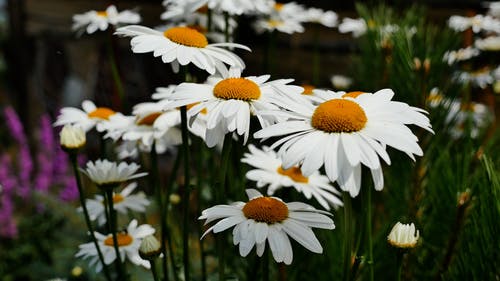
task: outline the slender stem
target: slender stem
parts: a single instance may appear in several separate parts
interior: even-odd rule
[[[124,110],[125,102],[124,91],[122,81],[119,73],[115,52],[113,46],[113,36],[111,32],[108,38],[108,51],[109,61],[113,78],[118,95],[120,104],[120,105]]]
[[[202,208],[201,203],[201,198],[200,192],[202,189],[203,177],[204,173],[201,171],[204,171],[203,167],[203,163],[210,163],[206,162],[205,154],[203,148],[204,148],[203,143],[200,142],[199,138],[196,144],[197,144],[199,156],[203,161],[196,161],[196,166],[195,168],[198,173],[196,177],[196,191],[197,189],[196,204],[197,208],[196,213],[199,214]],[[198,239],[198,243],[200,254],[200,259],[201,275],[202,273],[201,280],[203,281],[207,281],[207,273],[205,255],[204,243],[204,239]],[[197,231],[199,236],[201,237],[203,232],[202,231],[201,222],[196,223]]]
[[[269,251],[265,251],[264,255],[263,256],[263,276],[262,280],[264,281],[268,281],[270,280],[269,277]]]
[[[79,194],[80,203],[82,207],[85,219],[86,224],[91,237],[98,254],[99,259],[102,264],[104,273],[107,280],[110,281],[112,280],[107,266],[104,262],[104,258],[95,236],[94,230],[90,220],[90,216],[89,216],[87,207],[86,207],[84,195],[80,176],[77,165],[77,154],[69,152],[69,155],[78,188]]]
[[[286,269],[286,265],[283,263],[279,263],[278,266],[278,280],[281,281],[285,281],[287,280]]]
[[[207,32],[211,32],[212,30],[213,14],[211,9],[208,9],[207,14]]]
[[[366,225],[367,245],[367,262],[369,269],[369,280],[372,281],[374,280],[374,276],[373,255],[373,249],[372,226],[372,197],[371,199],[372,187],[368,187],[363,190],[365,194],[365,198],[366,214],[366,220],[365,227]]]
[[[231,133],[227,133],[225,137],[222,151],[222,155],[220,169],[219,182],[219,186],[217,186],[215,191],[217,204],[223,203],[223,195],[226,191],[226,176],[227,170],[231,149],[232,144]],[[225,253],[224,249],[225,245],[224,243],[225,237],[224,233],[220,233],[216,239],[216,245],[217,251],[219,258],[219,266],[218,268],[219,280],[225,280]]]
[[[404,250],[398,249],[396,260],[397,264],[397,272],[396,281],[400,281],[401,279],[403,264]]]
[[[113,245],[115,250],[116,255],[116,259],[115,263],[117,268],[118,278],[117,280],[125,280],[125,275],[123,271],[121,257],[119,250],[118,240],[117,235],[117,223],[116,210],[114,209],[113,194],[113,189],[109,187],[106,188],[106,193],[109,205],[110,219],[110,224],[113,241]]]
[[[168,280],[168,268],[166,250],[166,231],[165,216],[167,215],[167,211],[165,211],[163,194],[162,190],[159,185],[158,166],[158,156],[156,150],[156,142],[153,142],[150,155],[151,167],[151,183],[156,195],[157,200],[160,212],[161,247],[161,252],[164,258],[162,261],[163,277],[164,280]]]
[[[225,35],[225,42],[230,42],[230,35],[229,20],[230,18],[228,13],[226,12],[224,12],[225,29],[224,33]]]
[[[189,271],[189,233],[188,229],[189,221],[189,210],[190,184],[190,180],[189,141],[188,137],[187,116],[187,110],[186,106],[182,106],[180,110],[181,112],[181,121],[183,156],[184,154],[184,178],[183,201],[183,256],[184,270],[185,280],[190,280]]]
[[[351,198],[348,192],[343,192],[344,214],[344,240],[343,247],[344,245],[343,252],[344,256],[343,263],[344,274],[343,275],[343,280],[345,281],[349,280],[350,271],[352,254],[351,252],[352,250],[353,237],[352,232],[352,205]]]
[[[174,182],[178,171],[180,166],[181,153],[177,153],[173,168],[170,176],[167,181],[166,186],[166,193],[163,199],[165,203],[164,210],[165,214],[163,215],[164,219],[164,222],[166,230],[166,235],[168,250],[171,262],[173,277],[174,275],[174,280],[178,280],[177,270],[175,265],[174,254],[172,243],[172,240],[170,236],[170,230],[168,224],[168,213],[170,202],[169,198],[172,192]],[[165,262],[167,262],[167,256],[164,256]],[[169,278],[167,276],[163,278]]]
[[[312,72],[313,76],[312,80],[313,84],[313,86],[319,86],[320,80],[319,82],[320,68],[320,62],[319,41],[319,35],[318,26],[315,26],[314,30],[313,41],[314,46],[313,47],[313,70]]]
[[[102,194],[104,199],[103,203],[105,207],[104,210],[106,221],[106,225],[105,225],[107,233],[110,233],[111,231],[110,221],[110,216],[109,209],[105,206],[109,206],[108,199],[105,191],[103,190],[102,189]]]
[[[152,274],[153,276],[153,280],[156,281],[160,281],[160,279],[159,279],[156,267],[155,260],[149,260],[151,267]]]

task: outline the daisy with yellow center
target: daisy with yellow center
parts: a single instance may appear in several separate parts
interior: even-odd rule
[[[69,107],[65,107],[61,109],[54,126],[63,126],[68,124],[81,127],[85,132],[89,132],[92,128],[96,127],[97,131],[101,132],[105,131],[105,124],[109,121],[110,117],[117,114],[120,115],[120,113],[117,113],[111,109],[106,107],[97,107],[92,101],[86,100],[82,102],[82,110],[77,108]]]
[[[264,138],[286,136],[274,144],[271,148],[281,146],[278,153],[282,160],[284,169],[288,169],[300,164],[302,173],[306,178],[323,166],[330,181],[337,181],[342,189],[354,197],[359,193],[361,181],[361,165],[368,167],[371,171],[376,190],[381,190],[384,184],[380,157],[389,165],[390,159],[385,149],[387,145],[406,153],[410,158],[414,159],[414,155],[423,155],[416,136],[406,126],[412,124],[432,132],[428,117],[424,116],[425,111],[400,102],[390,101],[395,93],[389,89],[384,89],[374,93],[353,92],[349,93],[315,90],[316,97],[323,101],[318,105],[312,104],[305,99],[301,102],[289,103],[283,103],[281,107],[288,109],[289,120],[265,128],[254,134],[254,138]],[[270,112],[265,114],[274,114]]]
[[[136,25],[132,25],[118,28],[115,34],[117,35],[133,37],[131,40],[131,45],[133,53],[146,53],[153,52],[154,57],[161,57],[164,63],[171,63],[174,71],[178,71],[180,65],[187,65],[191,63],[202,70],[206,70],[209,74],[213,74],[217,71],[227,71],[225,64],[243,69],[245,66],[244,62],[235,54],[220,47],[231,47],[244,49],[250,52],[250,49],[244,45],[233,43],[223,43],[209,44],[206,36],[194,29],[183,26],[173,27],[162,32],[142,26]]]
[[[307,178],[303,175],[299,167],[295,166],[288,169],[284,169],[281,160],[275,152],[268,147],[264,146],[262,150],[253,145],[249,145],[249,152],[245,154],[241,161],[255,168],[247,172],[246,176],[249,180],[256,181],[259,188],[268,186],[267,194],[272,195],[281,188],[292,187],[296,190],[304,195],[308,199],[314,198],[325,210],[330,210],[330,206],[337,207],[343,205],[339,197],[340,192],[330,185],[329,179],[325,176],[316,171]]]
[[[118,246],[122,262],[129,261],[136,265],[142,266],[149,269],[150,267],[150,263],[139,256],[139,250],[141,242],[143,238],[154,233],[155,229],[149,225],[145,224],[138,226],[138,222],[136,220],[132,220],[129,224],[126,231],[117,234]],[[112,263],[116,260],[116,253],[113,244],[113,239],[111,234],[107,235],[104,235],[98,232],[94,232],[100,249],[104,258],[104,263],[108,265]],[[90,267],[96,266],[96,272],[100,272],[102,269],[102,264],[99,260],[97,250],[94,243],[92,242],[79,245],[79,250],[75,256],[90,260],[89,263]]]
[[[325,11],[321,9],[315,8],[309,8],[308,10],[307,8],[305,19],[307,22],[316,23],[332,28],[336,26],[338,20],[338,16],[335,12],[331,11]]]
[[[144,193],[140,192],[136,194],[131,193],[137,188],[137,184],[138,183],[134,182],[129,184],[120,192],[113,194],[114,209],[119,213],[126,215],[129,210],[132,211],[144,213],[146,211],[146,207],[150,204],[149,200],[145,197]],[[95,195],[94,199],[86,199],[86,205],[89,212],[90,219],[93,221],[97,221],[98,225],[104,225],[106,222],[105,208],[103,196],[99,195]]]
[[[141,19],[140,15],[134,11],[126,10],[119,12],[114,5],[109,5],[106,10],[102,11],[96,11],[92,10],[82,14],[77,14],[73,16],[73,22],[72,30],[85,30],[89,34],[91,34],[98,30],[103,31],[107,29],[111,25],[116,26],[122,24],[132,24],[139,23]]]
[[[177,107],[187,105],[196,104],[187,111],[188,119],[196,118],[203,110],[207,111],[206,117],[207,125],[205,140],[208,146],[212,147],[219,143],[223,140],[226,133],[233,132],[243,136],[245,144],[249,135],[251,114],[256,114],[262,127],[266,127],[278,120],[277,118],[264,119],[259,116],[259,111],[266,110],[278,110],[279,108],[275,105],[280,98],[288,98],[287,94],[298,95],[303,89],[297,86],[287,85],[294,80],[285,79],[266,82],[270,77],[269,75],[245,77],[241,77],[241,70],[237,69],[231,69],[229,73],[222,78],[218,77],[211,77],[206,84],[183,83],[178,86],[171,98],[173,102],[168,107]]]
[[[218,205],[203,211],[199,219],[206,219],[206,224],[219,219],[222,219],[207,230],[203,236],[210,232],[217,233],[233,227],[233,241],[235,245],[239,245],[239,252],[242,257],[246,257],[255,245],[258,256],[262,256],[266,247],[266,240],[276,262],[283,262],[288,265],[292,263],[293,253],[289,236],[310,251],[321,254],[323,250],[311,228],[334,229],[334,224],[332,219],[325,215],[330,213],[318,210],[307,204],[299,202],[286,203],[276,197],[265,197],[256,190],[247,188],[246,192],[249,198],[248,203],[236,202],[231,205]]]

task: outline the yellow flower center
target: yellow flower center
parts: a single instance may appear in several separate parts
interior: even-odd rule
[[[115,113],[114,111],[108,108],[104,107],[98,107],[93,111],[87,114],[89,118],[97,118],[105,120],[109,120],[109,117]]]
[[[123,201],[124,199],[124,197],[120,194],[114,194],[113,197],[113,203],[115,204]]]
[[[272,27],[277,27],[283,25],[283,21],[277,20],[268,20],[268,24]]]
[[[133,242],[134,238],[128,234],[126,233],[117,233],[117,242],[118,246],[125,246],[129,245]],[[114,244],[112,235],[110,235],[104,240],[104,244],[112,247]]]
[[[162,112],[153,112],[155,113],[151,113],[137,120],[136,123],[137,125],[152,126],[158,117],[162,115]]]
[[[187,27],[174,27],[169,29],[164,32],[164,36],[170,40],[176,43],[183,45],[192,47],[203,48],[208,45],[208,41],[206,37],[201,33],[195,29]]]
[[[261,93],[260,89],[257,84],[250,80],[243,78],[230,78],[219,81],[215,86],[213,92],[215,97],[228,100],[233,99],[248,101],[254,100],[259,98]]]
[[[304,89],[305,90],[301,93],[304,95],[312,95],[315,88],[314,86],[305,84],[306,85],[302,85],[302,86]]]
[[[330,133],[337,133],[344,132],[348,133],[358,131],[364,128],[367,121],[367,118],[363,109],[356,103],[350,100],[344,99],[333,99],[322,103],[315,109],[311,121],[311,125],[315,128]]]
[[[342,98],[348,97],[355,98],[362,94],[366,93],[365,92],[357,91],[352,91],[354,92],[349,92],[343,95],[342,94]]]
[[[281,165],[280,167],[278,167],[277,171],[279,174],[284,175],[290,177],[293,181],[301,183],[308,183],[308,178],[302,175],[301,170],[299,167],[293,167],[285,170]]]
[[[96,12],[97,16],[103,17],[107,17],[107,12],[105,11],[98,11]]]
[[[253,219],[258,222],[264,222],[269,224],[278,223],[288,218],[288,208],[285,203],[284,203],[279,200],[269,197],[260,197],[251,200],[246,203],[242,210],[246,218]]]
[[[284,5],[283,3],[275,3],[274,5],[274,9],[277,11],[281,11],[283,9]]]

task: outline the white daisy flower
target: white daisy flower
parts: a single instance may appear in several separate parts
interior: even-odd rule
[[[239,252],[242,257],[246,257],[255,245],[258,256],[262,256],[266,247],[266,239],[276,262],[283,262],[288,265],[292,263],[293,253],[289,236],[310,251],[317,253],[322,253],[322,247],[311,228],[334,229],[333,220],[326,216],[327,212],[318,210],[307,204],[299,202],[286,203],[275,197],[263,197],[256,189],[246,189],[249,199],[248,203],[236,202],[230,205],[218,205],[203,211],[199,219],[206,219],[206,224],[218,219],[222,219],[206,231],[203,236],[212,231],[218,233],[234,226],[233,233],[233,245],[239,245]]]
[[[117,162],[111,162],[105,159],[103,160],[99,159],[94,162],[90,161],[87,162],[85,170],[81,170],[97,185],[100,186],[114,186],[121,183],[137,178],[142,177],[148,175],[145,172],[141,173],[136,173],[140,167],[140,166],[135,163],[129,164],[125,162],[115,163]]]
[[[489,86],[487,85],[492,85],[494,82],[494,78],[489,68],[485,68],[477,71],[471,72],[459,72],[455,74],[454,79],[455,79],[461,83],[465,84],[469,83],[482,89],[484,89]]]
[[[498,18],[500,18],[500,1],[497,1],[493,2],[483,2],[482,5],[488,8],[488,12],[487,13],[492,16]]]
[[[275,30],[280,32],[289,34],[300,33],[304,32],[305,30],[301,23],[292,19],[269,18],[271,19],[259,19],[254,22],[253,26],[257,33],[270,32]]]
[[[140,15],[137,13],[129,10],[125,10],[119,13],[114,5],[109,5],[105,11],[97,11],[93,10],[82,14],[77,14],[73,16],[73,24],[72,29],[75,30],[85,29],[88,34],[91,34],[98,30],[103,31],[107,29],[109,25],[116,26],[122,24],[132,24],[139,23],[141,19]]]
[[[331,11],[323,11],[322,9],[314,8],[310,8],[306,10],[306,21],[309,22],[321,24],[327,27],[331,28],[336,26],[338,22],[338,16],[335,12]]]
[[[257,182],[257,187],[261,188],[268,185],[267,194],[272,195],[278,190],[284,187],[292,187],[309,199],[313,196],[323,208],[330,211],[330,206],[336,207],[344,205],[338,197],[339,193],[330,183],[329,179],[316,171],[308,177],[303,176],[299,167],[295,166],[288,169],[283,169],[282,162],[275,152],[268,147],[264,146],[262,151],[253,145],[249,145],[249,153],[245,153],[240,161],[256,168],[247,172],[246,177],[251,180]]]
[[[114,34],[133,37],[131,41],[132,52],[137,53],[147,53],[152,52],[155,57],[161,57],[164,63],[171,63],[174,71],[178,71],[179,65],[185,65],[192,63],[197,67],[206,71],[212,75],[217,71],[226,71],[226,64],[243,69],[245,66],[244,62],[238,56],[231,52],[219,47],[231,47],[244,49],[250,52],[250,49],[244,45],[233,43],[223,43],[209,44],[206,36],[194,29],[187,27],[174,27],[162,32],[142,26],[136,25],[132,25],[118,28]]]
[[[134,182],[127,185],[121,192],[113,194],[114,209],[118,212],[125,215],[127,214],[129,210],[144,213],[146,210],[146,208],[150,203],[143,192],[140,192],[136,194],[131,193],[137,188],[137,184],[138,183]],[[97,221],[98,225],[103,225],[106,223],[106,219],[104,201],[104,197],[100,195],[95,195],[95,199],[86,199],[86,205],[89,212],[90,219],[93,221]],[[80,211],[83,209],[81,207],[77,209]]]
[[[138,251],[143,238],[154,233],[155,229],[149,225],[145,224],[138,226],[138,222],[134,219],[129,224],[126,231],[117,233],[118,246],[122,262],[128,260],[134,264],[142,266],[149,269],[150,265],[149,261],[142,259],[139,255]],[[112,235],[104,235],[98,232],[94,232],[100,249],[103,255],[104,263],[108,265],[112,263],[116,260],[116,253],[114,247]],[[99,257],[94,242],[79,245],[79,250],[75,256],[85,259],[90,259],[89,266],[96,266],[96,272],[100,272],[102,269],[102,264],[99,260]]]
[[[418,242],[419,236],[419,230],[416,229],[414,223],[408,224],[404,224],[397,222],[393,227],[390,233],[387,238],[389,244],[395,247],[400,248],[414,248]]]
[[[469,46],[469,47],[460,49],[455,51],[448,51],[444,53],[443,60],[445,61],[450,65],[451,65],[456,62],[467,60],[474,57],[478,56],[481,52],[477,49]]]
[[[168,0],[163,2],[164,7],[165,5],[166,11],[161,14],[160,17],[162,20],[179,21],[183,21],[189,17],[193,14],[198,10],[207,5],[207,0]]]
[[[222,13],[227,13],[230,15],[255,14],[262,13],[266,13],[270,10],[270,5],[265,1],[259,0],[255,1],[241,0],[207,0],[207,4],[209,9]]]
[[[500,33],[500,22],[499,20],[488,15],[483,15],[479,14],[472,17],[467,17],[459,16],[455,15],[450,17],[448,23],[449,27],[455,30],[461,32],[471,28],[474,33],[478,33],[482,31]]]
[[[103,124],[107,122],[111,116],[117,114],[116,112],[106,107],[97,107],[93,102],[85,99],[82,103],[82,110],[77,108],[69,107],[65,107],[61,109],[54,126],[63,126],[67,124],[79,126],[86,132],[90,131],[92,128],[96,127],[97,131],[102,132],[105,130]]]
[[[272,148],[282,145],[277,154],[283,159],[283,169],[288,169],[296,165],[301,165],[302,174],[307,177],[311,175],[324,165],[326,173],[330,180],[338,182],[343,191],[348,191],[353,198],[359,193],[361,181],[361,165],[368,167],[371,171],[376,190],[381,190],[383,186],[383,176],[379,155],[387,164],[391,162],[384,146],[388,145],[406,153],[410,158],[414,159],[414,155],[422,156],[423,152],[419,146],[417,137],[412,133],[406,125],[413,124],[432,132],[428,117],[424,116],[425,111],[400,102],[390,101],[395,93],[389,89],[384,89],[374,93],[354,92],[350,93],[315,90],[315,97],[322,101],[318,106],[303,100],[300,104],[298,98],[293,102],[283,102],[282,107],[289,110],[289,120],[265,128],[254,134],[254,138],[266,138],[280,136],[286,136],[273,144]],[[288,112],[281,112],[284,116]]]
[[[353,83],[353,79],[349,77],[342,75],[333,75],[330,79],[330,81],[335,89],[338,90],[345,90],[349,88],[352,84]]]
[[[176,88],[175,92],[170,98],[174,101],[168,106],[173,107],[196,104],[186,112],[189,119],[197,118],[200,112],[206,110],[207,127],[205,140],[208,146],[212,147],[223,140],[225,134],[229,132],[236,132],[239,136],[243,135],[245,144],[248,138],[250,129],[250,118],[251,114],[256,114],[261,126],[265,127],[278,120],[275,118],[263,119],[257,113],[262,110],[277,110],[278,108],[275,104],[281,98],[286,98],[290,95],[297,95],[304,90],[300,87],[287,84],[293,79],[283,79],[266,82],[270,77],[269,75],[241,77],[241,70],[237,69],[231,69],[229,73],[222,78],[218,77],[212,77],[211,84],[182,83]]]
[[[479,39],[474,42],[475,46],[479,49],[485,51],[499,51],[500,49],[500,36],[496,35],[498,36],[490,36],[483,39]]]
[[[294,21],[302,22],[307,21],[307,12],[306,8],[302,5],[298,4],[295,2],[291,2],[285,3],[275,2],[274,7],[271,14],[273,16],[277,16],[280,18],[285,19],[296,20]]]
[[[361,18],[356,19],[348,18],[349,17],[342,19],[342,23],[339,24],[338,28],[340,33],[352,33],[354,37],[359,37],[366,33],[367,31],[367,25],[365,20]]]

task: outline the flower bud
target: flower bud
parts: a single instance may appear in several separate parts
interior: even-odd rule
[[[397,222],[392,229],[390,233],[387,238],[389,243],[393,246],[399,248],[414,248],[416,245],[419,238],[419,231],[415,227],[413,223],[409,224],[404,224]]]
[[[139,254],[142,259],[148,260],[152,260],[159,256],[161,253],[161,245],[159,241],[152,235],[149,235],[142,239],[139,249]]]
[[[69,125],[65,125],[61,131],[60,134],[60,142],[63,149],[70,150],[74,150],[78,149],[82,147],[86,144],[86,137],[85,133],[81,127]]]

